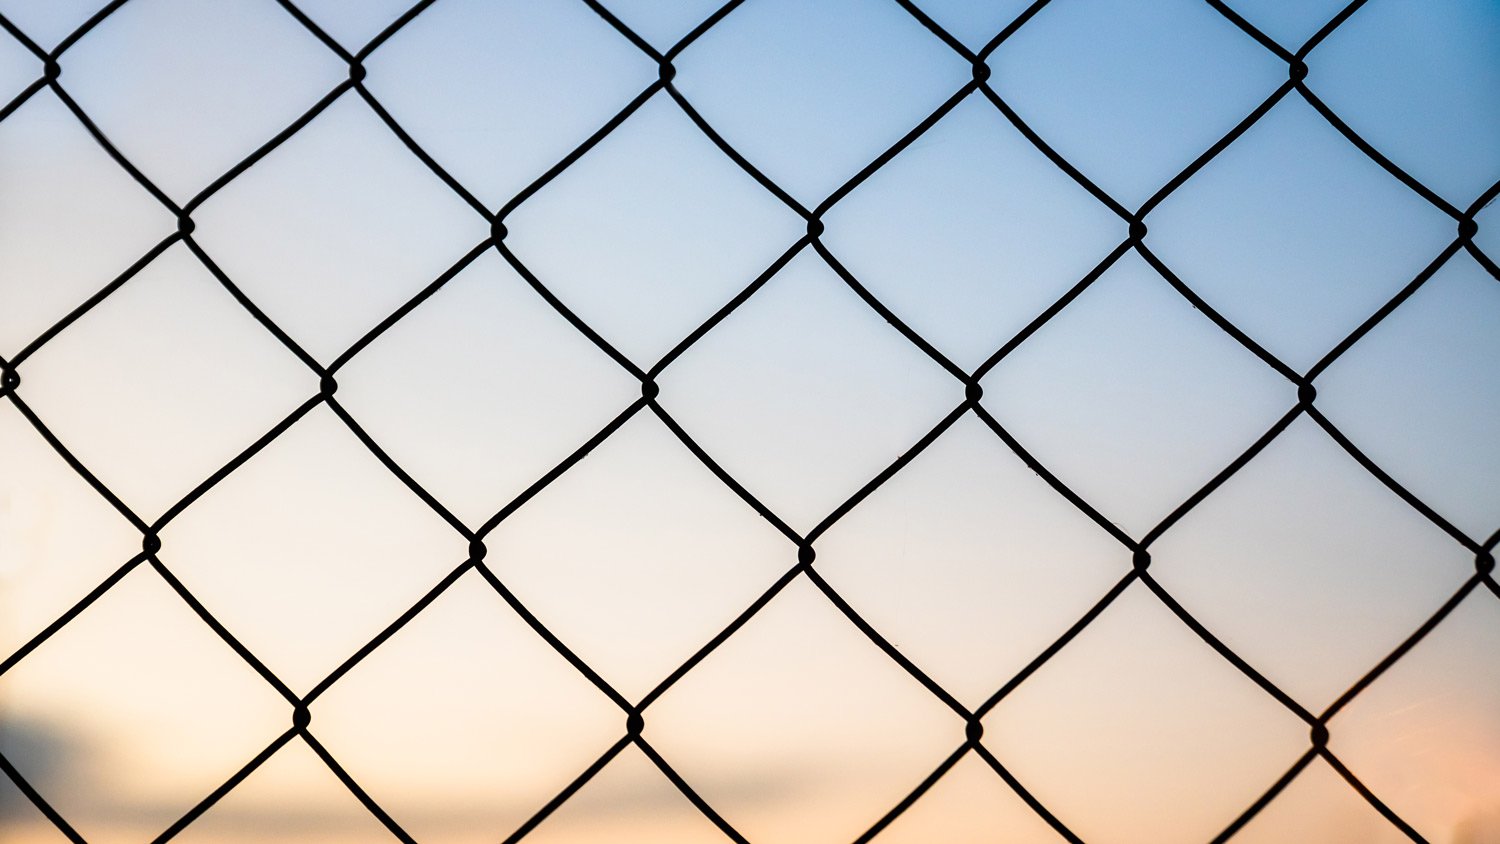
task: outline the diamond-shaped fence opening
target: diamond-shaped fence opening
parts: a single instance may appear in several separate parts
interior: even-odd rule
[[[0,837],[7,841],[964,841],[1482,841],[1500,834],[1500,677],[1495,668],[1500,299],[1493,202],[1500,194],[1500,10],[1483,0],[1276,3],[1257,0],[729,3],[238,0],[2,1],[0,45]]]

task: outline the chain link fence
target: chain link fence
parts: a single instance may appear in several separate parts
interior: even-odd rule
[[[1474,537],[1456,527],[1362,452],[1318,407],[1317,378],[1407,301],[1453,258],[1465,253],[1499,281],[1500,267],[1476,245],[1477,214],[1500,193],[1500,182],[1461,209],[1413,177],[1345,123],[1306,81],[1318,47],[1367,4],[1357,0],[1338,12],[1302,45],[1290,48],[1270,38],[1224,1],[1205,0],[1213,11],[1286,66],[1286,80],[1226,134],[1202,152],[1136,208],[1119,202],[1055,149],[991,86],[991,59],[1005,50],[1012,37],[1048,10],[1049,0],[1032,4],[975,52],[910,0],[890,0],[972,68],[972,78],[900,139],[815,206],[804,205],[726,140],[675,85],[675,61],[741,7],[739,0],[725,4],[663,52],[596,0],[579,0],[658,67],[660,76],[587,138],[497,209],[488,207],[415,140],[365,85],[365,65],[437,0],[423,0],[358,49],[337,42],[292,0],[278,0],[280,8],[347,66],[349,75],[310,109],[183,204],[175,201],[121,151],[69,93],[64,74],[70,50],[105,24],[128,0],[114,0],[48,51],[2,15],[0,27],[35,56],[39,76],[0,110],[1,122],[34,98],[56,97],[123,171],[175,217],[178,229],[33,340],[0,359],[0,397],[23,416],[69,466],[140,532],[141,550],[0,665],[0,676],[19,665],[133,571],[149,569],[286,701],[288,725],[283,733],[155,838],[164,842],[184,831],[288,743],[304,742],[376,819],[401,841],[416,840],[318,741],[312,704],[467,573],[478,573],[538,636],[619,707],[621,737],[505,840],[521,841],[627,748],[637,747],[686,798],[731,841],[747,840],[643,735],[653,704],[795,581],[813,585],[871,643],[967,724],[966,738],[902,800],[871,824],[858,841],[873,840],[966,757],[977,757],[1064,840],[1083,840],[985,744],[982,720],[1129,590],[1150,593],[1189,630],[1307,727],[1306,751],[1212,840],[1230,840],[1311,765],[1326,764],[1394,828],[1416,842],[1425,838],[1328,747],[1334,718],[1466,602],[1500,599],[1493,560],[1500,533]],[[1312,421],[1377,480],[1472,556],[1474,571],[1439,609],[1329,705],[1317,712],[1306,707],[1225,643],[1153,576],[1151,546],[1300,418]],[[816,553],[820,537],[967,415],[976,418],[1070,504],[1119,542],[1120,578],[1082,617],[977,707],[969,708],[876,630],[819,571]],[[530,611],[487,560],[486,537],[634,417],[654,417],[730,490],[787,539],[785,574],[694,654],[639,700],[624,696]],[[1130,252],[1143,259],[1203,316],[1295,387],[1296,401],[1259,439],[1146,533],[1134,536],[1117,526],[1033,456],[986,405],[981,380]],[[210,612],[159,557],[163,528],[313,410],[324,405],[406,487],[468,543],[468,558],[306,694],[297,694]],[[1302,99],[1361,154],[1453,222],[1453,240],[1394,296],[1304,372],[1291,367],[1220,313],[1151,249],[1150,213],[1282,102]],[[800,533],[737,480],[659,402],[658,376],[752,298],[796,256],[814,252],[872,310],[954,379],[965,397],[935,426],[810,530]],[[402,468],[339,402],[340,370],[484,253],[496,250],[550,307],[640,384],[640,396],[563,461],[481,524],[466,524]],[[972,371],[961,367],[905,322],[846,268],[823,240],[825,215],[966,100],[987,103],[1044,156],[1118,218],[1121,237],[1109,255]],[[148,522],[83,464],[26,401],[26,363],[43,348],[178,243],[186,247],[249,314],[320,379],[320,390],[154,520]],[[661,359],[648,365],[625,356],[566,305],[507,245],[506,218],[652,101],[670,100],[746,176],[806,221],[806,234]],[[334,360],[322,364],[261,309],[194,239],[194,212],[344,98],[362,101],[418,161],[488,224],[491,234]],[[86,840],[25,771],[0,755],[0,768],[69,841]]]

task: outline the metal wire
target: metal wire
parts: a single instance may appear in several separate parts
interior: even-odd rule
[[[1219,0],[1204,2],[1287,66],[1287,80],[1134,211],[1114,199],[1056,151],[990,86],[989,60],[1051,0],[1035,2],[975,53],[909,0],[891,0],[973,68],[972,80],[824,200],[807,209],[733,147],[674,85],[674,60],[744,2],[728,1],[667,51],[661,53],[596,0],[579,0],[660,67],[659,77],[585,140],[498,209],[490,210],[416,143],[364,84],[364,62],[437,0],[422,0],[355,52],[338,43],[290,0],[272,0],[349,67],[348,76],[296,120],[180,206],[127,159],[68,93],[60,78],[65,54],[129,0],[113,0],[48,52],[2,15],[0,25],[40,61],[43,73],[0,110],[0,121],[44,91],[59,99],[113,161],[178,219],[178,229],[9,359],[0,358],[0,395],[24,417],[68,465],[141,533],[141,551],[0,664],[2,677],[129,574],[142,566],[153,571],[287,703],[291,724],[274,741],[154,839],[165,842],[184,830],[286,744],[302,740],[370,813],[401,841],[416,840],[340,764],[315,736],[309,706],[470,570],[479,574],[544,641],[620,708],[623,734],[614,744],[504,840],[520,841],[627,747],[637,747],[700,812],[733,841],[747,841],[642,735],[651,705],[797,579],[810,582],[876,647],[967,723],[966,737],[943,762],[856,840],[868,842],[908,809],[965,756],[974,754],[1066,841],[1082,840],[982,743],[984,718],[1129,589],[1146,590],[1210,648],[1308,726],[1308,748],[1286,771],[1211,840],[1228,841],[1315,760],[1322,759],[1369,805],[1414,842],[1425,839],[1329,750],[1329,721],[1407,653],[1475,592],[1500,598],[1493,562],[1500,531],[1482,540],[1468,536],[1386,473],[1317,409],[1315,380],[1462,250],[1500,281],[1500,267],[1475,244],[1476,213],[1500,194],[1499,182],[1461,210],[1409,175],[1343,122],[1305,83],[1309,56],[1367,2],[1351,2],[1294,51],[1276,42]],[[1303,415],[1310,419],[1377,480],[1475,557],[1475,571],[1437,611],[1321,712],[1311,712],[1240,656],[1183,607],[1150,572],[1150,546]],[[817,570],[815,546],[819,537],[968,413],[973,415],[1059,494],[1120,543],[1122,576],[1083,616],[975,709],[969,709],[869,625]],[[485,536],[632,418],[644,412],[656,417],[721,481],[788,539],[788,568],[763,594],[646,695],[633,702],[616,690],[527,609],[486,561]],[[1135,538],[1113,524],[1023,447],[983,404],[980,380],[1130,251],[1139,255],[1206,318],[1298,388],[1298,401],[1252,445],[1144,535]],[[468,557],[413,605],[306,694],[298,696],[214,617],[159,558],[161,529],[320,404],[328,407],[389,471],[469,542]],[[965,401],[806,534],[798,533],[719,465],[658,402],[657,377],[806,249],[815,252],[865,303],[965,388]],[[1289,95],[1302,98],[1363,155],[1455,222],[1455,237],[1415,278],[1304,373],[1292,369],[1199,297],[1147,244],[1147,216]],[[499,253],[557,313],[640,383],[641,396],[574,452],[479,526],[467,526],[401,468],[338,402],[336,373],[371,343],[491,248]],[[970,97],[988,102],[1043,155],[1120,219],[1125,236],[1095,268],[971,372],[957,366],[891,311],[840,262],[823,240],[823,215]],[[319,391],[161,515],[147,523],[76,458],[26,403],[22,378],[28,359],[175,244],[182,243],[245,310],[321,379]],[[652,99],[670,99],[729,160],[806,222],[806,233],[732,299],[646,369],[617,350],[564,304],[507,246],[505,219]],[[490,235],[325,367],[258,308],[195,241],[193,212],[344,96],[362,100],[429,171],[490,224]],[[0,754],[0,768],[62,834],[75,843],[86,841],[11,761]]]

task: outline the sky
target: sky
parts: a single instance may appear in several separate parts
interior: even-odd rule
[[[458,844],[505,839],[626,736],[623,710],[525,622],[520,605],[628,703],[648,698],[642,735],[654,753],[751,842],[854,841],[967,743],[962,709],[984,707],[982,749],[1085,842],[1204,842],[1223,831],[1310,750],[1308,725],[1199,638],[1132,570],[1131,543],[1150,537],[1152,582],[1299,707],[1330,717],[1328,750],[1381,801],[1434,844],[1500,843],[1500,587],[1475,579],[1475,550],[1500,531],[1499,210],[1478,209],[1472,250],[1456,248],[1457,222],[1500,178],[1500,7],[1483,0],[1370,0],[1306,55],[1308,91],[1424,193],[1403,184],[1294,91],[1164,199],[1157,192],[1287,82],[1287,63],[1204,2],[1053,0],[988,56],[989,92],[1095,188],[1060,169],[973,82],[972,64],[894,1],[748,0],[673,57],[675,99],[659,88],[576,161],[516,204],[512,200],[658,80],[659,65],[582,1],[438,0],[363,60],[363,90],[480,207],[507,212],[503,255],[485,218],[411,152],[362,94],[349,89],[251,167],[193,205],[191,243],[318,366],[337,365],[337,411],[317,397],[320,378],[232,296],[182,237],[173,214],[115,163],[52,89],[43,88],[0,118],[0,360],[16,363],[23,406],[145,524],[171,512],[156,560],[296,697],[315,691],[309,735],[415,839]],[[290,728],[291,706],[195,613],[157,569],[143,563],[0,676],[0,751],[90,843],[152,840]],[[185,204],[349,78],[348,65],[274,0],[129,0],[60,56],[59,87],[170,202]],[[0,400],[0,660],[7,660],[141,551],[141,532],[72,470],[11,399]],[[188,842],[395,840],[297,736],[177,837]],[[627,744],[525,839],[550,843],[727,841],[638,746]],[[1064,841],[972,750],[874,841]],[[1342,843],[1408,840],[1318,757],[1233,839]],[[791,579],[751,619],[664,692],[660,684],[792,570],[811,531],[816,578],[953,701],[951,707],[880,650],[805,573]],[[404,0],[301,0],[296,8],[353,53],[406,11]],[[665,51],[716,10],[714,2],[601,1],[655,51]],[[1294,52],[1342,8],[1341,2],[1228,1],[1274,43]],[[968,51],[980,51],[1027,3],[918,0],[921,10]],[[1206,317],[1208,307],[1293,374],[1315,373],[1315,408],[1349,447],[1304,412],[1192,509],[1175,512],[1299,405],[1297,384]],[[98,9],[93,0],[0,0],[4,20],[49,51]],[[67,840],[1,776],[0,838],[22,844]],[[7,30],[0,31],[0,104],[43,77],[43,63]],[[1459,593],[1440,625],[1349,702],[1340,697]],[[448,588],[335,683],[323,680],[441,582]],[[176,503],[300,407],[297,421],[180,512]],[[986,703],[1108,594],[1107,608],[996,704]],[[496,516],[485,561],[514,604],[472,567],[465,535]],[[140,271],[39,347],[33,341],[146,255]],[[940,120],[845,194],[841,188],[940,107]],[[762,517],[675,434],[667,418],[784,526]],[[1327,355],[1416,279],[1426,280],[1342,355]],[[851,509],[842,505],[934,429],[942,432]],[[381,463],[344,416],[441,505],[447,520]],[[786,195],[783,202],[713,143],[700,120]],[[753,293],[685,351],[681,341],[748,289]],[[1351,447],[1431,510],[1421,513],[1359,462]],[[439,278],[443,284],[371,340],[371,331]],[[647,408],[632,367],[653,371],[660,396]],[[1122,217],[1150,204],[1141,251]],[[931,346],[928,354],[861,297],[861,291]],[[980,415],[953,371],[980,374]],[[1093,519],[1034,469],[1038,464],[1099,516]],[[633,410],[560,475],[553,468]],[[817,244],[796,207],[821,209]]]

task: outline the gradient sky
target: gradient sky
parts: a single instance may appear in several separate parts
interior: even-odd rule
[[[1305,415],[1152,545],[1152,575],[1198,620],[1305,708],[1322,712],[1474,575],[1474,553],[1401,500]],[[1214,837],[1308,750],[1308,727],[1207,646],[1139,582],[985,718],[985,746],[1087,842],[1197,842]],[[968,708],[983,703],[1131,571],[1131,551],[1057,493],[971,412],[816,541],[817,570],[885,638]],[[645,737],[714,808],[753,842],[837,842],[858,837],[964,742],[964,722],[868,641],[809,580],[800,578],[646,711]],[[313,704],[312,733],[421,842],[492,842],[509,834],[623,735],[623,715],[471,571]],[[0,679],[0,748],[91,843],[151,840],[287,728],[290,708],[147,567],[140,567]],[[492,568],[531,612],[630,701],[649,692],[796,563],[797,547],[726,487],[651,412],[643,410],[486,537]],[[1132,250],[983,378],[983,406],[1040,462],[1125,534],[1139,540],[1298,403],[1296,386],[1220,330]],[[466,558],[468,542],[380,464],[328,407],[319,406],[162,529],[160,561],[296,694],[306,693]],[[1453,243],[1456,222],[1362,153],[1294,93],[1150,213],[1145,246],[1211,306],[1296,372],[1310,369]],[[807,532],[965,400],[963,384],[902,337],[809,246],[659,376],[660,404],[715,460],[795,531]],[[825,214],[822,244],[864,287],[957,366],[972,372],[1125,241],[1128,225],[1047,159],[984,97],[975,93]],[[411,476],[470,528],[485,522],[639,398],[639,381],[580,334],[491,248],[338,371],[338,402]],[[180,241],[20,365],[20,397],[80,461],[148,523],[318,391],[318,378],[248,314]],[[647,369],[805,236],[806,222],[716,149],[668,94],[658,92],[607,138],[508,215],[506,247],[620,354]],[[316,361],[328,364],[490,234],[487,222],[441,183],[353,91],[194,211],[194,242]],[[989,58],[993,88],[1046,142],[1125,208],[1136,208],[1286,81],[1286,64],[1203,2],[1054,0]],[[893,1],[749,0],[675,59],[675,86],[728,142],[799,203],[813,208],[972,79],[970,65]],[[488,208],[498,209],[658,78],[655,63],[579,1],[439,0],[366,60],[366,87],[423,149]],[[347,67],[272,0],[132,0],[62,56],[60,83],[129,160],[176,202],[186,202],[347,78]],[[1463,249],[1317,380],[1317,407],[1364,453],[1474,543],[1500,529],[1500,285]],[[1446,202],[1465,210],[1500,177],[1500,6],[1486,0],[1372,0],[1308,56],[1307,85],[1357,133]],[[1330,722],[1331,750],[1382,799],[1433,843],[1495,844],[1500,832],[1500,604],[1485,585]],[[0,122],[0,355],[8,359],[169,235],[178,223],[104,153],[58,98],[44,89]],[[140,533],[88,487],[8,401],[0,403],[0,658],[12,654],[140,549]],[[182,835],[189,842],[392,840],[304,744],[295,739]],[[632,746],[526,840],[662,842],[727,840]],[[973,753],[875,840],[881,842],[1062,841]],[[1317,759],[1235,841],[1381,842],[1406,840]],[[405,0],[302,0],[297,6],[352,51],[404,12]],[[613,13],[663,51],[715,10],[710,1],[604,0]],[[1230,1],[1247,20],[1293,51],[1341,9],[1341,2]],[[48,50],[96,10],[92,0],[0,0],[0,13]],[[928,0],[919,6],[976,51],[1027,4]],[[65,840],[0,776],[0,839],[27,843]],[[0,103],[41,77],[42,62],[0,30]],[[1478,248],[1500,257],[1500,211],[1478,213]]]

